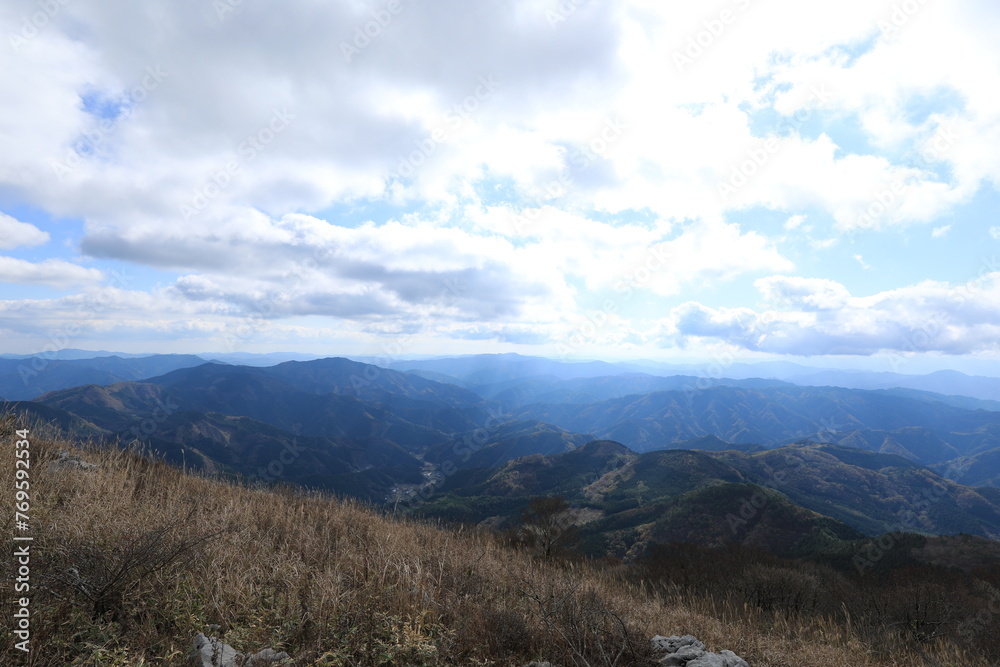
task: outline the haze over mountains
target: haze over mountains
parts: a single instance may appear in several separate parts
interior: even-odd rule
[[[0,360],[5,398],[22,400],[9,404],[74,435],[150,449],[174,463],[215,474],[304,485],[456,519],[505,523],[531,495],[559,493],[590,512],[585,526],[592,549],[628,552],[663,537],[692,539],[698,516],[712,506],[724,515],[759,490],[784,510],[749,535],[780,551],[796,550],[786,537],[797,530],[813,545],[902,527],[930,534],[966,533],[1000,536],[1000,405],[988,397],[993,379],[953,373],[906,377],[912,387],[883,387],[892,380],[883,374],[824,372],[823,378],[848,377],[878,389],[798,385],[784,378],[716,378],[666,374],[662,368],[600,362],[573,363],[513,355],[490,355],[394,362],[390,369],[341,358],[289,361],[267,366],[206,362],[196,355],[109,356],[39,361],[29,358]],[[930,393],[939,377],[946,392],[962,386],[979,397]],[[708,541],[734,538],[722,531]]]

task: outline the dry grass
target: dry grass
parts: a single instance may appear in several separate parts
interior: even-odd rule
[[[520,665],[537,658],[562,666],[651,664],[644,652],[652,634],[693,634],[714,649],[731,648],[756,667],[970,665],[988,664],[938,648],[929,660],[913,652],[878,658],[848,630],[821,621],[802,624],[769,620],[747,609],[718,610],[699,600],[663,599],[644,588],[625,583],[614,569],[543,562],[487,533],[453,530],[393,519],[359,505],[291,491],[247,489],[199,477],[116,450],[74,449],[74,453],[101,466],[95,470],[54,470],[41,464],[67,445],[32,430],[33,650],[26,661],[4,625],[3,664],[40,665],[181,665],[195,633],[207,629],[243,652],[269,646],[290,652],[299,665]],[[0,423],[0,486],[12,495],[14,467],[13,423]],[[128,573],[98,609],[85,593],[95,581],[124,567]],[[4,568],[5,616],[10,618],[13,565]],[[4,527],[11,534],[13,517],[4,513]]]

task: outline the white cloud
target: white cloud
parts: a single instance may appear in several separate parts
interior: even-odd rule
[[[233,318],[266,304],[297,339],[307,336],[302,318],[326,317],[319,326],[373,332],[420,326],[462,339],[528,340],[532,330],[550,338],[574,329],[593,294],[628,286],[664,312],[692,299],[689,292],[771,275],[757,283],[768,298],[788,298],[798,305],[754,345],[806,339],[801,328],[857,301],[830,279],[794,277],[809,259],[795,251],[823,251],[869,231],[897,232],[909,225],[927,224],[934,239],[950,232],[940,219],[985,186],[1000,184],[1000,100],[984,82],[1000,77],[996,11],[959,3],[926,3],[898,29],[882,35],[878,22],[892,17],[896,0],[856,0],[815,6],[789,0],[729,3],[735,18],[693,56],[686,51],[718,13],[699,4],[638,0],[582,4],[553,31],[545,2],[469,3],[456,0],[410,5],[347,62],[341,48],[370,17],[370,3],[237,5],[221,19],[210,5],[161,4],[154,7],[116,1],[66,4],[48,26],[17,49],[0,49],[0,92],[8,102],[0,119],[0,191],[26,207],[84,221],[83,254],[173,272],[171,287],[155,293],[178,307],[155,316],[138,305],[136,317],[182,328],[189,307]],[[62,286],[98,281],[102,273],[55,258],[33,263],[5,258],[1,280]],[[677,312],[680,329],[736,336],[751,313],[699,304]],[[47,231],[0,216],[0,248],[44,244]],[[0,7],[0,23],[17,26],[39,6],[30,0],[15,0]],[[634,321],[621,317],[606,341],[626,346],[638,335]],[[859,249],[837,274],[870,268]],[[287,120],[279,131],[272,123],[277,109]],[[693,60],[678,69],[678,52]],[[512,213],[533,218],[525,228]]]
[[[714,308],[695,303],[687,303],[677,307],[657,325],[657,335],[663,345],[675,345],[688,340],[713,339],[748,350],[786,355],[908,353],[980,354],[1000,352],[1000,272],[991,272],[965,284],[955,285],[930,281],[865,297],[851,296],[845,287],[831,281],[780,276],[759,280],[755,284],[774,309],[762,311],[746,309]]]
[[[25,246],[36,246],[46,243],[50,238],[49,234],[28,223],[21,222],[6,214],[0,213],[0,249],[10,249]]]
[[[794,215],[789,217],[784,224],[784,228],[787,230],[792,230],[797,228],[801,226],[806,219],[806,215]]]
[[[767,278],[758,279],[754,284],[766,301],[787,308],[795,308],[807,311],[820,310],[837,310],[846,305],[850,295],[845,287],[831,280],[793,277],[787,276],[772,276]]]
[[[824,250],[833,247],[839,243],[839,239],[835,237],[830,238],[810,240],[810,246],[816,249]]]
[[[103,274],[100,270],[83,267],[63,260],[49,259],[38,263],[7,257],[0,257],[0,283],[31,284],[46,285],[59,288],[74,287],[80,284],[95,283],[103,279]]]
[[[239,153],[239,144],[265,127],[277,107],[295,115],[288,128],[241,167],[211,204],[280,213],[314,209],[345,199],[386,196],[386,176],[415,151],[425,153],[412,179],[398,182],[391,195],[401,202],[454,202],[473,195],[478,180],[511,179],[525,192],[541,191],[564,166],[574,174],[569,200],[613,211],[644,207],[676,221],[757,205],[782,209],[812,203],[833,215],[843,230],[858,226],[858,216],[896,181],[907,187],[906,202],[894,205],[874,226],[929,218],[971,193],[975,179],[995,175],[984,141],[966,141],[996,132],[995,105],[981,90],[982,75],[953,74],[975,61],[978,70],[996,65],[985,26],[971,26],[962,8],[927,7],[893,40],[879,39],[872,51],[850,61],[839,46],[856,46],[875,35],[877,20],[892,13],[892,2],[842,4],[793,31],[782,28],[803,10],[793,2],[746,8],[686,73],[664,66],[709,19],[701,7],[633,2],[581,7],[553,32],[538,3],[480,6],[451,2],[408,8],[348,64],[338,46],[371,17],[362,6],[317,8],[295,3],[226,15],[223,31],[214,12],[179,5],[160,7],[161,17],[114,1],[105,5],[72,5],[22,50],[5,52],[0,89],[21,91],[5,114],[5,134],[19,139],[0,159],[5,172],[24,174],[23,194],[56,211],[87,216],[96,224],[127,224],[129,207],[175,223],[179,207]],[[808,138],[793,113],[859,112],[870,126],[876,110],[890,109],[892,123],[905,128],[905,96],[943,87],[971,99],[967,115],[952,115],[963,143],[940,157],[964,175],[961,182],[944,183],[925,171],[873,156],[845,153],[828,137]],[[718,190],[753,152],[784,127],[776,150],[734,197],[722,202]],[[132,101],[127,117],[108,123],[84,109],[80,97]],[[752,128],[750,114],[770,103],[785,116],[771,128]],[[462,117],[453,110],[476,93],[484,76],[499,84]],[[151,66],[166,77],[138,100],[130,97]],[[586,168],[574,167],[574,155],[595,144],[603,150]],[[72,156],[81,163],[62,179],[53,179],[52,165]],[[75,156],[72,147],[87,135],[101,138],[95,151]],[[929,55],[924,45],[943,39],[962,45]],[[605,142],[608,121],[617,117],[623,130]],[[83,38],[68,39],[70,22],[87,28]],[[10,20],[33,5],[12,2]],[[157,40],[134,40],[134,34],[157,34]],[[930,131],[946,122],[928,120]]]

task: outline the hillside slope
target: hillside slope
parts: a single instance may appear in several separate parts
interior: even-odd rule
[[[70,664],[181,666],[195,633],[209,629],[242,652],[269,646],[291,653],[299,665],[358,667],[473,665],[498,667],[542,660],[565,666],[581,659],[594,666],[648,665],[648,638],[655,634],[695,634],[713,649],[732,648],[756,667],[825,667],[842,663],[844,656],[872,667],[903,667],[929,657],[939,663],[985,667],[990,661],[947,644],[926,646],[917,651],[883,631],[867,644],[860,633],[819,619],[785,618],[779,625],[763,611],[720,607],[698,595],[672,594],[669,600],[615,571],[591,565],[543,562],[525,550],[508,547],[486,533],[452,531],[388,518],[364,508],[321,496],[234,487],[112,449],[79,451],[32,430],[32,581],[47,584],[32,591],[32,666],[61,667]],[[98,465],[89,471],[52,465],[60,446]],[[13,488],[14,448],[0,449],[0,484]],[[7,624],[2,625],[0,660],[21,663]],[[124,579],[101,579],[107,568],[129,565]],[[12,441],[14,422],[0,419],[0,440]],[[107,595],[93,596],[99,581],[108,582]],[[1,527],[10,534],[13,516],[5,512]]]
[[[418,495],[414,510],[420,514],[460,521],[510,525],[527,498],[558,494],[589,511],[581,530],[589,536],[588,553],[599,555],[608,551],[633,559],[653,543],[675,541],[720,545],[731,541],[749,544],[783,555],[804,553],[803,549],[838,549],[836,542],[896,531],[937,535],[968,534],[1000,539],[1000,501],[990,490],[959,485],[901,457],[824,444],[806,443],[760,451],[720,451],[666,450],[637,454],[617,443],[599,440],[565,453],[527,456],[510,461],[498,468],[458,470],[435,486],[432,494]],[[746,508],[751,497],[759,504]]]

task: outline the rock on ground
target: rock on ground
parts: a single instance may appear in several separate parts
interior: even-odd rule
[[[73,456],[66,450],[58,450],[56,459],[48,464],[51,470],[69,470],[73,469],[92,470],[97,468],[99,464],[95,464],[83,461],[77,456]]]
[[[287,653],[275,651],[269,647],[249,656],[240,653],[216,637],[209,638],[199,632],[195,638],[192,651],[189,655],[189,664],[193,667],[271,667],[289,662],[289,657]]]
[[[657,635],[651,641],[654,651],[664,656],[659,660],[659,664],[668,667],[749,667],[748,663],[731,651],[725,649],[719,653],[707,652],[704,644],[691,635],[665,637]]]

